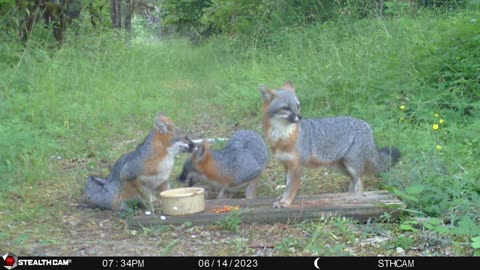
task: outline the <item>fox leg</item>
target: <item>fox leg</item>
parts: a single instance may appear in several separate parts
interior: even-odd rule
[[[116,198],[113,203],[112,208],[116,210],[126,210],[127,206],[126,201],[130,200],[140,195],[139,189],[138,188],[138,184],[137,180],[132,180],[134,181],[128,181],[123,183],[121,190],[118,194]]]
[[[142,193],[141,191],[144,206],[145,206],[153,213],[155,213],[154,204],[158,199],[157,196],[162,192],[170,189],[170,186],[168,181],[164,181],[153,190],[144,184],[142,188]]]
[[[223,199],[224,197],[224,189],[222,189],[224,188],[220,189],[219,193],[218,193],[216,198],[219,199]]]
[[[155,191],[145,187],[142,187],[141,190],[141,196],[143,201],[142,202],[143,204],[152,214],[156,212],[155,211],[154,202],[158,200],[157,197],[158,193],[159,194],[158,189],[156,190]]]
[[[219,192],[218,191],[217,199],[226,199],[231,198],[233,197],[233,193],[226,191],[225,188],[221,188]]]
[[[251,181],[249,185],[247,186],[245,194],[245,199],[254,199],[256,195],[256,190],[259,177],[257,177],[252,180]]]
[[[363,182],[361,178],[362,172],[358,169],[355,168],[351,166],[347,163],[344,163],[345,167],[345,169],[348,173],[351,179],[351,184],[350,182],[348,191],[351,192],[362,192],[363,190]]]
[[[280,201],[276,201],[273,206],[275,208],[280,208],[289,207],[294,199],[300,185],[302,174],[303,176],[303,167],[298,164],[293,165],[284,165],[286,170],[286,189],[284,192]]]

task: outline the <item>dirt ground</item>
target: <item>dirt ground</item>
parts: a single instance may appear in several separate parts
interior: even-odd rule
[[[129,215],[121,214],[111,211],[87,208],[80,200],[81,191],[85,182],[84,173],[90,170],[88,164],[94,162],[98,166],[109,167],[105,164],[93,158],[63,161],[58,164],[65,178],[74,179],[74,184],[57,181],[29,188],[38,190],[34,198],[27,200],[37,200],[41,206],[35,223],[18,220],[8,223],[8,228],[0,229],[0,235],[4,237],[1,250],[7,250],[22,256],[32,255],[39,256],[241,256],[306,256],[310,255],[329,256],[341,255],[348,256],[453,256],[460,249],[450,241],[421,230],[417,232],[398,231],[398,221],[379,218],[365,224],[339,218],[329,218],[313,220],[298,223],[254,224],[230,224],[226,223],[203,226],[193,226],[187,223],[182,225],[166,225],[144,228],[132,227],[127,224],[131,215],[143,215],[145,210],[139,209]],[[306,172],[299,194],[341,192],[348,183],[347,178],[327,169]],[[272,160],[258,186],[258,197],[276,197],[282,193],[283,173],[279,164]],[[203,138],[213,136],[208,132],[191,132],[194,138]],[[178,175],[185,156],[178,160],[173,175]],[[375,189],[378,183],[370,180],[367,184],[367,190]],[[229,136],[229,131],[224,129],[217,137]],[[5,238],[5,233],[13,232],[18,235]],[[18,197],[18,205],[25,203],[25,198]],[[220,130],[203,126],[202,130]]]
[[[455,246],[445,245],[445,240],[429,237],[427,233],[419,234],[394,231],[398,226],[397,221],[383,221],[366,224],[340,218],[327,218],[296,223],[256,224],[245,224],[239,223],[237,227],[233,228],[220,223],[206,226],[193,226],[187,223],[182,225],[164,225],[142,228],[129,226],[128,219],[134,215],[145,215],[145,209],[138,209],[129,215],[121,214],[111,211],[87,208],[80,200],[65,195],[55,200],[69,200],[73,202],[60,209],[54,208],[57,213],[48,211],[38,226],[44,230],[43,234],[49,234],[48,241],[33,238],[24,241],[21,245],[6,248],[17,254],[41,256],[286,256],[340,256],[450,256],[455,255]],[[262,180],[261,193],[267,193],[276,183],[273,176]],[[308,187],[313,184],[306,180],[300,194],[307,194],[316,192]],[[270,167],[270,176],[279,174]],[[407,240],[408,248],[400,247]],[[320,171],[325,176],[329,176],[330,172]],[[28,223],[21,227],[32,227]],[[307,175],[308,180],[314,176]],[[281,194],[281,190],[275,193]]]
[[[237,231],[232,231],[219,224],[206,226],[176,225],[164,225],[151,228],[133,228],[128,226],[126,219],[113,212],[88,209],[81,205],[72,205],[56,226],[59,231],[54,242],[46,244],[42,243],[33,243],[21,246],[17,253],[24,255],[47,256],[243,256],[276,256],[280,255],[297,256],[325,255],[330,256],[340,255],[345,256],[450,256],[455,255],[454,247],[446,245],[442,239],[429,238],[427,235],[419,236],[395,233],[382,226],[374,226],[347,221],[339,225],[336,220],[316,220],[295,224],[240,224]],[[400,237],[405,237],[413,242],[408,250],[398,246]],[[317,235],[318,228],[324,230]],[[319,241],[318,245],[311,241]],[[319,237],[325,237],[329,240],[322,239]]]

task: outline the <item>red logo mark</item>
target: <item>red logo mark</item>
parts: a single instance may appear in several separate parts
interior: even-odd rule
[[[7,266],[13,266],[15,262],[15,258],[12,256],[8,256],[5,260],[6,267]]]

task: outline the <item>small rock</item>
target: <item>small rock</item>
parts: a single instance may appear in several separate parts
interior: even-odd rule
[[[204,237],[208,237],[212,235],[211,232],[207,231],[203,231],[199,234]]]

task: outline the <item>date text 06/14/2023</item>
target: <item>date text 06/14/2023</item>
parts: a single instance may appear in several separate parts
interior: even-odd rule
[[[227,268],[256,268],[260,265],[258,265],[258,260],[256,259],[239,259],[241,258],[233,259],[228,258],[223,259],[219,259],[217,258],[215,259],[199,259],[197,265],[201,268],[217,267],[220,268],[224,267]]]

